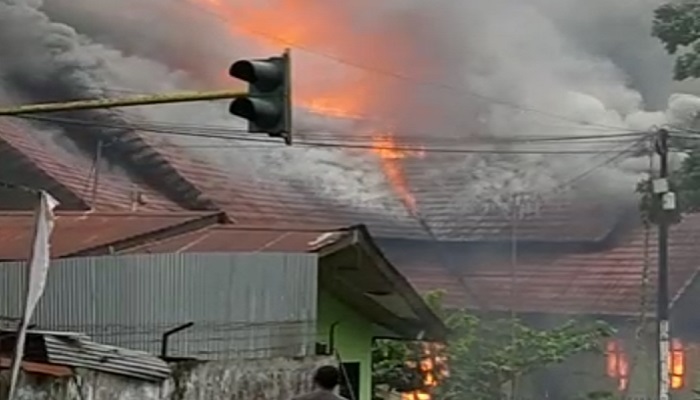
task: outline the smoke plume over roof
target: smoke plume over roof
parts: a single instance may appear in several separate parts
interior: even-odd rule
[[[354,115],[359,123],[318,116],[300,108],[296,123],[302,138],[307,131],[309,140],[323,136],[369,142],[371,134],[386,133],[417,146],[463,146],[476,136],[519,137],[610,134],[647,129],[666,122],[672,61],[650,34],[652,13],[660,0],[502,0],[474,2],[451,0],[388,0],[383,2],[327,0],[51,0],[0,0],[0,78],[9,95],[2,102],[51,100],[191,88],[218,88],[234,85],[225,73],[230,62],[238,57],[267,56],[291,45],[295,63],[294,86],[301,105],[311,108],[321,99]],[[228,169],[247,169],[261,180],[278,176],[343,203],[359,206],[395,197],[380,157],[370,151],[260,145],[256,147],[190,148]],[[593,164],[589,155],[443,155],[429,154],[404,172],[421,204],[421,187],[440,187],[457,203],[520,190],[547,190]],[[174,124],[221,126],[242,130],[246,125],[227,114],[225,103],[153,107],[128,112],[131,116]],[[631,190],[636,176],[624,168],[614,168],[605,179],[622,179]],[[209,144],[205,139],[177,139],[180,144]],[[117,118],[113,114],[94,112],[90,118]],[[610,149],[620,149],[620,144],[611,143]]]

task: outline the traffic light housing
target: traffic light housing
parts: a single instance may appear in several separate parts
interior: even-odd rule
[[[248,131],[254,133],[267,133],[270,137],[282,137],[287,145],[292,145],[291,114],[291,67],[289,51],[287,49],[282,55],[264,59],[246,60],[240,60],[233,63],[230,68],[229,72],[232,77],[248,82],[248,94],[233,100],[230,106],[230,112],[249,121]]]

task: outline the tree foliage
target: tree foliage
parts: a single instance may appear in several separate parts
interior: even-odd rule
[[[700,2],[692,1],[685,2],[674,2],[663,5],[656,9],[653,24],[653,35],[662,41],[667,51],[671,54],[678,54],[674,71],[675,80],[682,80],[700,77]]]
[[[657,8],[654,17],[652,34],[662,42],[669,53],[677,56],[674,71],[674,79],[681,80],[700,77],[700,1],[692,1],[670,2]],[[680,139],[672,140],[672,146],[688,149],[688,157],[684,159],[680,169],[675,174],[675,179],[670,183],[678,198],[678,213],[685,212],[694,212],[700,210],[700,150],[694,140],[688,143]],[[650,184],[646,182],[641,182],[637,189],[644,196],[648,197],[642,201],[642,212],[646,212],[651,222],[655,222],[658,212],[649,211],[658,209],[653,207],[655,200],[649,194]],[[681,214],[673,215],[672,222],[678,222]]]
[[[393,340],[382,340],[377,343],[372,352],[373,366],[373,382],[374,386],[385,385],[398,392],[410,392],[423,389],[425,377],[424,373],[416,366],[415,362],[420,361],[416,358],[420,355],[420,347],[419,343],[409,343]]]
[[[573,356],[585,352],[600,350],[601,339],[610,335],[613,330],[606,324],[601,322],[583,324],[572,321],[552,329],[539,329],[533,328],[518,320],[508,319],[486,320],[464,311],[446,311],[440,307],[436,309],[451,331],[440,356],[446,357],[449,375],[441,378],[439,384],[433,392],[438,399],[468,398],[472,400],[491,400],[500,398],[504,385],[518,377],[550,365],[560,363]],[[398,391],[406,392],[420,388],[425,377],[423,372],[415,368],[406,367],[408,362],[420,359],[420,348],[414,343],[385,341],[378,344],[375,349],[374,380],[378,383],[385,384]],[[440,303],[438,294],[432,296],[431,303],[435,305]]]
[[[683,213],[692,213],[700,211],[700,150],[695,143],[684,143],[676,139],[672,146],[688,150],[687,156],[683,160],[679,169],[675,170],[668,179],[670,190],[676,194],[676,209],[666,214],[669,223],[674,224],[681,222]],[[658,223],[661,210],[660,198],[652,192],[652,178],[642,179],[637,185],[636,191],[640,196],[640,212],[642,222],[649,225]]]

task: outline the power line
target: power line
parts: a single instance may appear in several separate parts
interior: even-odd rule
[[[302,105],[301,108],[310,113],[323,118],[331,118],[338,121],[344,121],[348,120],[381,123],[386,123],[391,122],[387,119],[376,118],[360,114],[355,114],[351,116],[345,115],[331,115],[320,112],[310,107],[306,107]],[[582,125],[582,122],[568,121],[574,123],[574,129],[603,132],[623,132],[634,133],[635,131],[625,127],[616,128],[604,125]],[[144,95],[153,95],[158,94],[153,92],[147,92],[124,88],[120,88],[109,86],[93,86],[76,84],[79,87],[91,90],[101,90],[109,92],[120,93]],[[308,130],[298,130],[297,133],[306,135],[347,134],[349,130],[338,130],[336,131],[325,129],[322,131],[309,132]],[[572,129],[572,126],[562,125],[550,125],[539,122],[534,122],[536,124],[551,128],[560,129]],[[428,133],[417,133],[417,137],[424,138]],[[362,136],[353,132],[352,137]],[[406,133],[402,133],[403,138],[409,137]],[[406,132],[404,128],[400,131]]]
[[[400,129],[395,131],[389,131],[393,140],[399,140],[403,142],[413,139],[419,140],[422,142],[429,141],[462,142],[469,141],[483,143],[487,142],[497,144],[547,142],[562,142],[611,139],[634,137],[646,134],[645,132],[637,131],[627,131],[618,133],[614,133],[591,135],[569,135],[527,136],[522,135],[514,136],[504,136],[500,135],[488,136],[483,135],[466,137],[435,135],[435,133],[425,132],[419,135],[414,135],[406,134],[404,130]],[[387,135],[377,134],[367,134],[351,132],[351,135],[342,137],[342,140],[363,140],[372,139]],[[306,138],[317,136],[324,137],[332,137],[335,132],[323,130],[324,131],[306,132],[299,132],[299,136]],[[347,133],[351,130],[346,130],[341,133]]]
[[[419,210],[408,207],[405,203],[401,202],[408,214],[416,220],[423,231],[427,234],[431,241],[433,252],[437,257],[439,262],[450,274],[455,275],[466,292],[477,304],[479,308],[483,309],[486,304],[485,300],[478,295],[467,281],[468,276],[454,270],[445,254],[443,247],[443,243],[430,225],[428,221],[425,217]],[[597,170],[606,166],[614,162],[626,154],[631,151],[648,137],[645,137],[640,140],[635,141],[633,144],[617,151],[613,156],[594,166],[558,184],[548,191],[554,193],[563,188],[569,187]],[[470,235],[481,227],[481,221],[491,213],[491,210],[487,210],[480,215],[478,220],[469,231],[461,235]],[[570,289],[566,288],[562,293],[564,293]]]
[[[295,146],[318,148],[353,149],[359,150],[390,151],[410,153],[475,154],[599,154],[600,150],[564,150],[539,149],[519,150],[462,148],[446,148],[415,146],[395,146],[371,144],[323,141],[308,141],[300,140],[295,142]],[[229,141],[238,141],[277,144],[276,140],[262,138],[243,136],[225,135],[220,133],[214,134],[201,132],[197,129],[189,129],[179,130],[175,127],[167,128],[159,128],[139,123],[115,124],[66,118],[29,116],[20,116],[25,119],[64,124],[119,129],[126,129],[170,135],[197,138],[205,138]],[[247,131],[230,129],[226,131],[222,130],[218,132],[243,133]],[[615,152],[604,150],[602,152]]]
[[[427,148],[403,146],[380,146],[359,144],[339,143],[307,142],[299,142],[299,144],[304,146],[334,148],[372,150],[381,150],[401,152],[419,152],[432,153],[455,154],[533,154],[531,155],[542,154],[598,154],[602,151],[588,150],[549,150],[543,149],[521,150],[505,150],[487,149]],[[614,151],[602,150],[603,153],[617,153]]]
[[[209,144],[190,144],[159,143],[157,147],[162,148],[168,148],[166,147],[185,149],[219,150],[224,149],[253,149],[269,151],[270,150],[279,146],[261,145],[248,145],[243,143]],[[456,149],[450,153],[465,154],[571,154],[594,155],[599,153],[599,150],[581,151],[574,152],[570,151],[566,152],[557,151],[553,150],[513,151],[509,153],[501,151],[484,149],[480,151],[475,150],[466,152]],[[398,152],[407,147],[380,147],[372,146],[372,151],[394,151]],[[421,149],[420,153],[442,153],[439,151],[432,151],[442,149],[437,149],[421,147],[416,147]],[[346,143],[332,143],[334,148],[347,148]],[[629,143],[629,140],[618,140],[616,141],[606,141],[606,143],[614,144],[623,143]],[[316,146],[310,143],[306,143],[306,148]],[[405,152],[414,152],[412,149]],[[615,153],[612,150],[606,152]],[[238,140],[234,138],[230,141]]]
[[[636,147],[643,141],[647,139],[647,137],[637,141],[630,146],[625,148],[616,155],[614,155],[609,159],[600,164],[593,167],[574,177],[567,181],[566,186],[570,186],[591,174],[596,170],[611,164],[618,160],[623,156],[628,153],[635,150]]]
[[[481,142],[489,141],[498,143],[519,142],[539,142],[585,140],[608,139],[639,136],[647,133],[636,130],[627,130],[615,131],[607,130],[608,134],[582,135],[550,135],[528,136],[521,135],[513,136],[487,136],[481,135],[470,139]],[[192,128],[198,131],[221,132],[228,133],[232,132],[249,133],[243,129],[232,129],[227,126],[220,125],[173,123],[162,121],[143,121],[139,122],[129,121],[130,123],[159,128]],[[357,128],[333,131],[327,129],[317,130],[298,130],[296,134],[303,137],[318,136],[331,136],[342,133],[351,133],[350,137],[344,137],[343,140],[359,138],[363,139],[380,137],[382,131],[369,134],[354,132],[358,130],[368,131],[368,129]],[[389,130],[393,134],[394,138],[402,140],[409,138],[425,140],[454,140],[463,141],[465,137],[435,135],[435,132],[413,132],[403,129]]]
[[[327,129],[312,131],[303,129],[297,131],[297,134],[302,134],[304,137],[333,135],[350,133],[348,129],[344,130],[331,130]],[[597,127],[587,126],[589,127],[577,127],[578,130],[584,129],[589,130],[603,132],[610,132],[612,136],[616,136],[611,132],[619,132],[624,135],[625,133],[634,134],[638,132],[627,128]],[[150,93],[138,91],[133,91],[125,89],[116,89],[108,87],[100,87],[80,86],[78,87],[84,87],[88,89],[132,93],[137,93],[143,95],[155,95],[154,93]],[[428,136],[434,137],[433,132],[414,132],[412,136],[405,128],[401,128],[401,137],[405,139],[413,137],[422,139]],[[373,118],[355,118],[358,120],[381,122],[387,123],[388,122]],[[364,136],[353,131],[349,139],[353,139]],[[502,138],[494,135],[491,140],[501,139],[510,140],[507,138]],[[571,129],[571,127],[563,126],[558,126],[557,129]],[[444,137],[443,135],[442,139],[450,140],[456,137]],[[347,119],[344,117],[333,117],[339,120]],[[540,137],[539,140],[547,140],[547,137]],[[148,122],[155,125],[158,122]],[[180,124],[180,126],[185,126],[188,124]],[[106,111],[115,112],[110,109]],[[218,129],[214,125],[213,129]],[[322,113],[318,115],[324,116]],[[202,125],[198,125],[200,128]],[[126,119],[126,117],[121,118]]]
[[[395,134],[396,138],[404,139],[409,138],[430,139],[463,140],[465,138],[452,135],[448,136],[440,135],[435,135],[436,131],[425,132],[415,131],[409,131],[404,128],[396,129],[379,129],[374,127],[372,128],[353,128],[334,130],[324,128],[315,130],[307,129],[297,129],[295,133],[303,137],[316,136],[332,136],[338,134],[351,133],[350,138],[373,138],[378,136],[385,131]],[[484,141],[504,142],[513,141],[545,141],[598,139],[637,136],[645,133],[638,130],[625,129],[623,130],[606,130],[600,129],[601,132],[609,132],[605,134],[575,135],[550,135],[528,136],[521,135],[513,136],[494,135],[490,136],[481,135],[473,137],[475,140]],[[232,129],[227,126],[202,124],[171,123],[162,121],[148,121],[143,123],[150,126],[165,127],[170,127],[175,126],[179,128],[186,127],[194,128],[200,130],[229,131]],[[356,131],[364,131],[360,134]],[[248,132],[244,130],[239,130],[242,132]],[[373,133],[366,133],[371,130]]]
[[[548,192],[556,192],[560,189],[574,185],[574,184],[595,171],[616,161],[617,160],[633,148],[640,144],[638,140],[636,143],[619,151],[619,153],[605,160],[601,163],[594,166],[580,174],[576,175],[562,183],[558,184],[551,190]],[[468,285],[467,280],[472,277],[480,277],[480,274],[462,274],[460,281],[467,291],[471,293],[473,291],[467,287]],[[573,286],[577,279],[572,279],[560,293],[560,297],[566,294]],[[488,276],[505,277],[509,277],[512,279],[513,274],[510,271],[509,273],[497,274],[491,274]],[[480,220],[481,220],[490,214],[490,209],[482,214]],[[472,232],[479,228],[480,224],[479,220],[471,231]],[[510,308],[514,306],[514,304],[510,304]],[[515,283],[511,282],[511,286]],[[558,302],[559,298],[556,299]]]

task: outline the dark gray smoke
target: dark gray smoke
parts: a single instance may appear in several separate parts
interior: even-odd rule
[[[576,135],[645,128],[665,122],[664,114],[648,114],[644,110],[665,110],[671,81],[671,60],[649,34],[653,9],[659,0],[578,1],[574,0],[499,0],[488,2],[396,0],[379,2],[301,0],[283,24],[311,30],[310,39],[295,50],[295,91],[322,98],[325,89],[347,90],[348,82],[369,83],[370,95],[362,98],[364,116],[381,120],[399,136],[424,138],[428,146],[443,143],[446,136],[465,140],[476,135],[509,136]],[[33,100],[103,96],[133,91],[148,92],[182,88],[222,87],[228,85],[225,70],[231,60],[280,50],[286,44],[269,42],[262,46],[261,37],[230,30],[232,25],[243,24],[258,4],[254,1],[229,0],[233,13],[224,15],[207,6],[207,0],[53,0],[49,2],[0,0],[0,43],[4,51],[0,69],[3,84]],[[266,149],[259,151],[248,149],[204,150],[199,153],[228,168],[251,168],[264,180],[272,170],[300,180],[329,196],[360,205],[391,194],[379,160],[371,154],[322,149]],[[571,176],[591,162],[585,157],[540,156],[458,157],[447,162],[427,162],[413,174],[416,185],[459,177],[470,190],[456,193],[456,200],[469,203],[475,194],[489,196],[495,191],[544,189]],[[225,114],[224,104],[154,108],[140,112],[141,117],[174,123],[204,124],[240,128],[244,125]],[[321,122],[301,114],[296,120],[298,129],[320,126],[343,131],[345,124]],[[89,118],[113,118],[113,114],[94,113]],[[531,110],[543,110],[564,118],[556,119]],[[339,62],[314,53],[322,53],[347,62]],[[284,3],[273,1],[272,9]],[[615,176],[630,176],[617,170]]]
[[[70,26],[52,21],[40,8],[40,2],[6,1],[0,3],[0,45],[6,52],[0,64],[0,76],[3,86],[15,94],[12,98],[4,98],[4,102],[42,102],[109,97],[113,83],[118,82],[135,70],[151,70],[169,78],[170,71],[146,60],[131,59],[80,34]],[[155,169],[150,170],[130,159],[126,163],[125,156],[144,150],[144,143],[134,136],[132,130],[121,128],[126,120],[120,112],[98,110],[94,111],[64,113],[58,117],[78,119],[88,124],[53,124],[64,127],[64,137],[58,143],[65,146],[66,136],[91,159],[100,145],[108,149],[103,155],[112,165],[125,167],[127,172],[139,182],[149,183],[177,202],[177,197],[168,187],[162,187],[162,177],[154,176]],[[159,85],[165,88],[174,87],[169,85]]]

